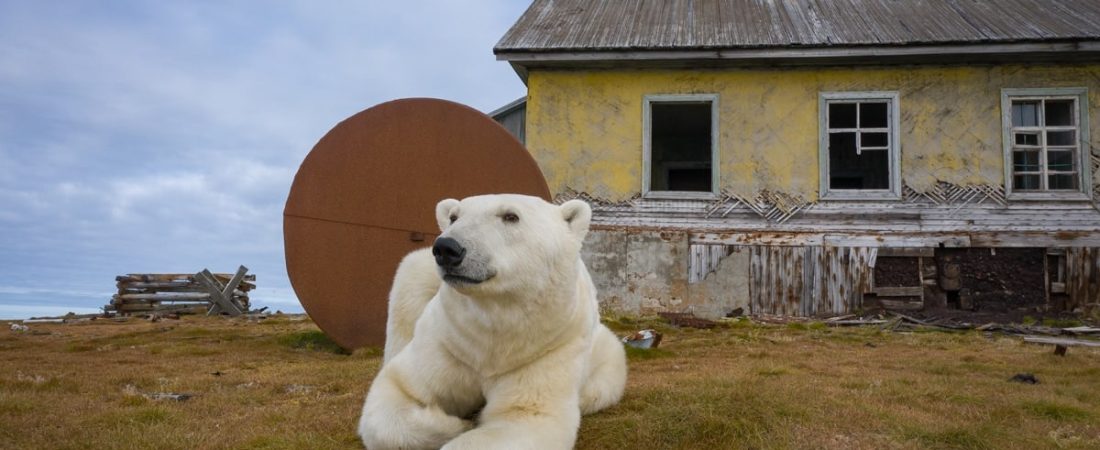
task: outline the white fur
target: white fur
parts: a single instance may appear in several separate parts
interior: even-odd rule
[[[437,266],[428,248],[409,254],[399,266],[391,293],[384,364],[367,394],[358,431],[368,449],[568,449],[574,445],[581,414],[594,412],[619,402],[625,385],[626,365],[622,344],[599,320],[594,284],[578,254],[591,219],[591,207],[578,200],[556,206],[534,197],[515,195],[493,195],[441,201],[435,211],[444,237],[455,239],[467,250],[462,264],[448,272]],[[506,221],[513,213],[519,221]]]

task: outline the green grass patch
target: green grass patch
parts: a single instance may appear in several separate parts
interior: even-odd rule
[[[1075,407],[1044,400],[1022,402],[1021,406],[1024,410],[1035,416],[1047,419],[1059,421],[1070,420],[1084,420],[1088,419],[1092,416],[1088,411]]]
[[[776,377],[790,373],[787,369],[779,367],[772,367],[759,370],[757,372],[758,375],[766,377]]]
[[[628,359],[632,361],[653,359],[674,356],[673,352],[665,349],[657,348],[642,349],[630,346],[624,346]]]
[[[171,417],[171,413],[167,409],[159,407],[152,407],[137,410],[129,414],[127,418],[130,423],[145,425],[149,425],[163,423],[169,421]]]
[[[916,441],[921,448],[934,449],[968,449],[979,450],[992,449],[996,448],[983,437],[983,431],[977,427],[955,427],[946,429],[929,430],[921,428],[911,428],[902,433],[906,439]]]
[[[1048,327],[1063,328],[1069,328],[1081,326],[1084,324],[1079,320],[1075,319],[1061,319],[1045,318],[1042,322],[1043,325]]]
[[[290,348],[323,352],[345,355],[349,355],[352,353],[337,344],[321,331],[313,330],[298,332],[277,337],[279,344]]]
[[[0,396],[0,416],[5,415],[18,415],[28,413],[35,409],[35,404],[31,401],[24,398],[17,398],[6,396]]]
[[[96,349],[96,346],[86,342],[70,342],[65,345],[64,350],[66,352],[75,353],[92,351]]]

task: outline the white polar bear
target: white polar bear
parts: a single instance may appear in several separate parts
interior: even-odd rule
[[[490,195],[440,201],[435,210],[442,233],[432,248],[411,252],[400,264],[391,290],[384,362],[367,395],[358,431],[368,449],[565,449],[573,447],[582,413],[594,412],[619,402],[626,382],[626,361],[622,344],[599,320],[595,288],[579,255],[592,215],[588,204],[575,200],[556,206],[535,197],[516,195]]]

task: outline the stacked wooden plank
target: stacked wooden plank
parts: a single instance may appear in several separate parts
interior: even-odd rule
[[[113,295],[110,303],[103,308],[109,312],[113,311],[122,314],[165,312],[192,313],[224,313],[236,315],[250,310],[249,292],[256,288],[256,275],[245,275],[247,269],[242,265],[236,274],[220,273],[212,273],[207,270],[194,274],[127,274],[116,277],[117,293]]]

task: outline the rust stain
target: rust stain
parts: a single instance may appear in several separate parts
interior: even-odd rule
[[[1083,237],[1088,235],[1088,233],[1067,231],[1059,231],[1054,234],[1055,239],[1060,240],[1074,240],[1078,238]]]

